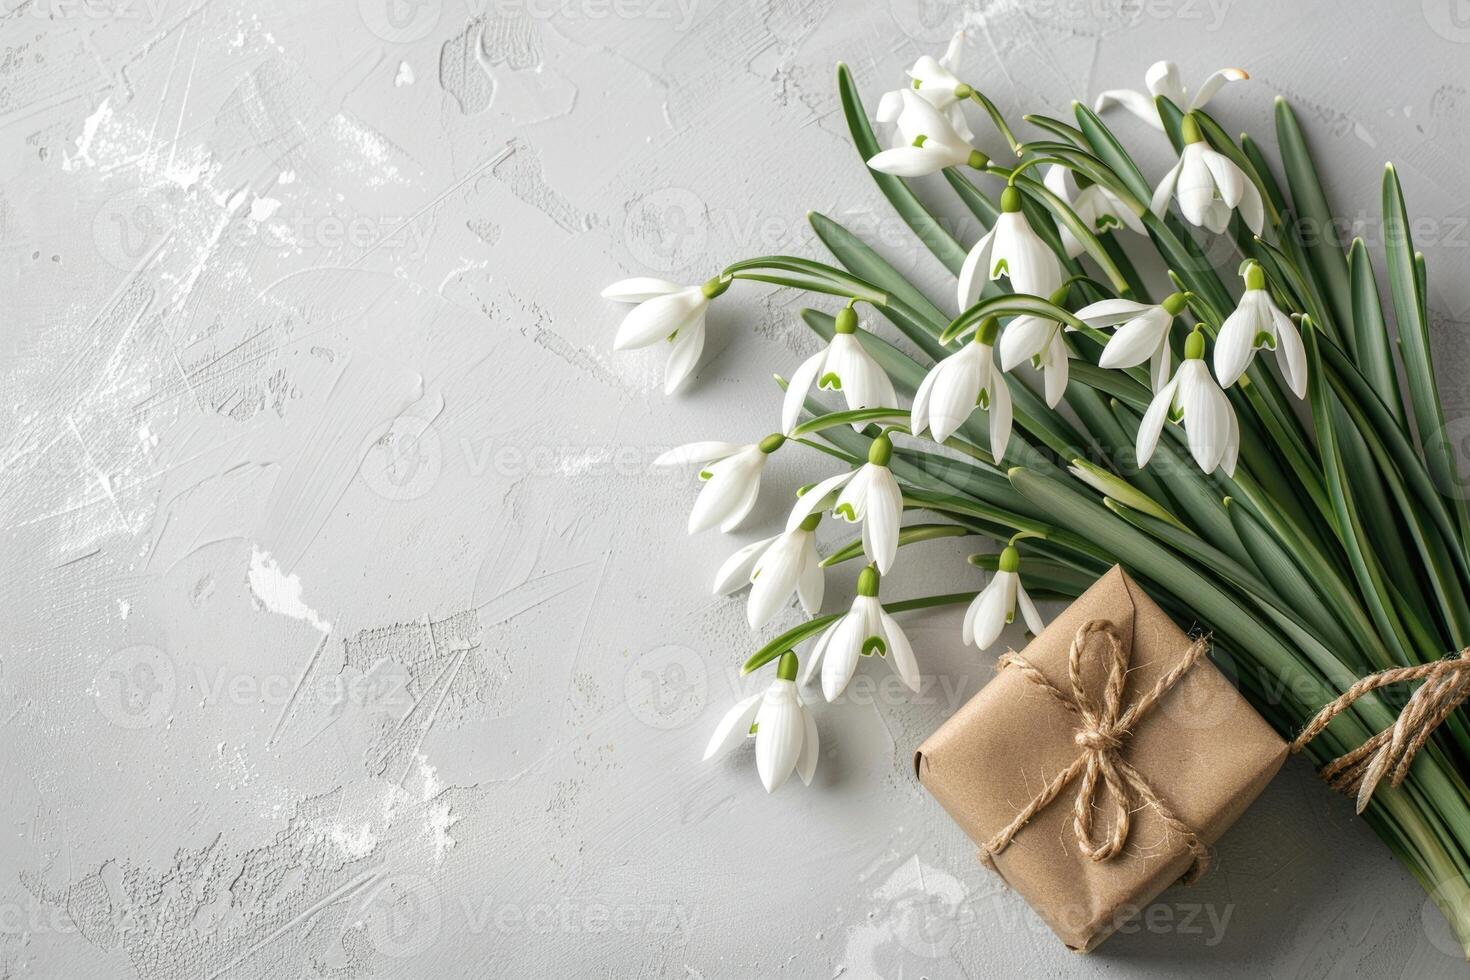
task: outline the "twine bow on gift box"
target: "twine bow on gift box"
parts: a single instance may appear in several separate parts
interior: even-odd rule
[[[1031,682],[1041,687],[1079,720],[1074,740],[1080,751],[1078,758],[1049,782],[1006,826],[983,845],[980,859],[994,871],[993,858],[1007,847],[1021,828],[1046,807],[1074,780],[1079,779],[1074,808],[1074,832],[1081,852],[1094,861],[1107,861],[1121,852],[1128,837],[1131,812],[1138,803],[1153,807],[1167,827],[1184,841],[1195,860],[1182,880],[1193,881],[1208,868],[1210,850],[1192,829],[1183,823],[1157,795],[1143,775],[1122,758],[1121,750],[1137,724],[1148,715],[1166,693],[1203,657],[1209,645],[1205,637],[1195,641],[1177,663],[1125,710],[1123,700],[1131,654],[1109,620],[1099,619],[1087,622],[1077,630],[1068,653],[1069,693],[1054,686],[1039,669],[1014,652],[1005,653],[997,662],[997,669],[1019,670]],[[1105,640],[1107,676],[1100,702],[1088,690],[1082,675],[1083,659],[1094,634]],[[1102,788],[1106,788],[1112,811],[1111,830],[1099,840],[1093,819]]]
[[[1436,728],[1470,697],[1470,661],[1465,658],[1470,648],[1429,664],[1384,670],[1361,679],[1321,710],[1290,745],[1291,752],[1299,752],[1329,725],[1336,716],[1351,707],[1360,697],[1387,685],[1418,680],[1425,681],[1408,700],[1394,724],[1323,767],[1320,775],[1334,788],[1356,797],[1356,811],[1362,814],[1383,777],[1391,771],[1390,785],[1397,786],[1405,779],[1415,756]]]

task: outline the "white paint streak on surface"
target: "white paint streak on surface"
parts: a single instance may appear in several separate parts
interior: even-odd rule
[[[323,633],[331,633],[331,623],[322,619],[315,610],[306,604],[304,597],[304,588],[298,575],[285,573],[269,554],[252,545],[248,575],[248,580],[252,594],[267,611],[309,623],[312,627]]]

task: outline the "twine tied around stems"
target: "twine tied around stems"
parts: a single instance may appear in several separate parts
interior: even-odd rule
[[[1365,694],[1387,685],[1418,680],[1425,681],[1410,698],[1391,727],[1384,729],[1356,748],[1329,762],[1320,773],[1332,788],[1356,797],[1356,811],[1362,814],[1383,777],[1391,771],[1390,785],[1397,787],[1405,778],[1416,754],[1437,727],[1470,696],[1470,659],[1465,659],[1468,649],[1429,664],[1388,669],[1363,677],[1332,702],[1326,704],[1290,745],[1291,752],[1298,753],[1334,719]]]
[[[1206,653],[1208,638],[1196,640],[1177,663],[1125,710],[1122,703],[1131,654],[1110,622],[1099,618],[1083,624],[1075,633],[1068,655],[1070,694],[1056,687],[1038,669],[1012,650],[998,659],[997,670],[1018,669],[1027,680],[1041,687],[1079,720],[1074,740],[1081,752],[1076,760],[1044,786],[1040,793],[1018,812],[1013,820],[982,847],[979,858],[994,871],[993,857],[1006,848],[1022,827],[1046,807],[1075,779],[1080,779],[1074,806],[1074,831],[1081,852],[1094,861],[1107,861],[1121,852],[1127,840],[1131,811],[1138,802],[1152,807],[1171,831],[1183,838],[1194,860],[1182,881],[1195,881],[1209,866],[1211,852],[1202,840],[1169,809],[1153,790],[1143,775],[1121,757],[1121,749],[1134,728],[1162,698]],[[1090,640],[1096,635],[1104,639],[1107,676],[1101,701],[1094,699],[1084,684],[1081,667]],[[1093,812],[1098,808],[1100,789],[1105,787],[1111,799],[1111,830],[1099,840],[1093,825]]]

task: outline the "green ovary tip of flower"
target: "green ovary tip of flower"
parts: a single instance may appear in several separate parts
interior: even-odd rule
[[[978,326],[975,337],[976,342],[990,346],[994,345],[1000,329],[1000,325],[998,317],[991,316],[984,319]]]
[[[855,311],[849,306],[842,309],[836,316],[834,329],[836,334],[855,334],[858,324],[858,317]]]
[[[870,656],[876,653],[881,656],[886,656],[886,645],[884,641],[881,637],[871,636],[864,640],[860,653],[863,656]]]
[[[713,299],[724,293],[730,286],[734,279],[724,279],[717,276],[704,283],[701,287],[701,292],[708,299]]]
[[[1181,140],[1184,145],[1200,142],[1204,139],[1195,116],[1191,113],[1184,116],[1181,126]]]
[[[983,170],[989,165],[990,159],[986,154],[976,148],[972,150],[967,160],[967,164],[971,169]]]
[[[857,592],[859,596],[868,597],[876,597],[879,593],[881,576],[875,565],[869,564],[859,575],[857,583]]]
[[[975,90],[972,87],[964,83],[957,84],[953,90],[956,100],[962,100],[969,99]]]
[[[1013,213],[1021,211],[1021,192],[1011,185],[1008,185],[1001,193],[1000,201],[1001,211],[1007,213]]]
[[[882,434],[873,440],[869,448],[868,461],[875,465],[887,467],[891,459],[893,448],[891,440],[888,435]]]
[[[781,655],[777,667],[777,676],[779,680],[794,681],[798,674],[798,660],[794,651],[788,650]]]
[[[782,447],[786,440],[786,436],[780,433],[773,433],[760,441],[758,447],[761,452],[767,455],[771,454]]]
[[[1011,545],[1007,545],[1001,552],[998,562],[998,571],[1015,573],[1019,570],[1020,560],[1019,553],[1015,547]]]
[[[1177,316],[1186,308],[1189,296],[1186,292],[1175,292],[1164,299],[1161,304],[1162,308],[1172,317]]]
[[[1252,262],[1247,268],[1244,275],[1246,290],[1263,290],[1266,285],[1266,276],[1263,268],[1257,263]]]
[[[1186,340],[1184,356],[1186,360],[1196,360],[1203,359],[1205,348],[1205,339],[1201,330],[1197,329],[1192,331]]]

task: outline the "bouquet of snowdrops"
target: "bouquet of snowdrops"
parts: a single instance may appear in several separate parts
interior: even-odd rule
[[[809,783],[818,760],[818,733],[798,684],[818,676],[826,701],[839,697],[861,657],[878,655],[917,690],[917,657],[893,613],[965,602],[963,640],[985,649],[1018,612],[1033,633],[1043,626],[1031,597],[1073,598],[1118,562],[1184,624],[1205,623],[1255,706],[1288,738],[1358,679],[1383,669],[1433,663],[1470,643],[1470,525],[1430,358],[1424,260],[1413,248],[1399,182],[1391,166],[1383,178],[1384,262],[1392,304],[1382,306],[1374,265],[1361,239],[1343,247],[1294,113],[1277,99],[1278,169],[1249,134],[1233,140],[1203,108],[1241,70],[1218,71],[1190,95],[1169,62],[1153,66],[1144,92],[1109,91],[1069,121],[1027,114],[1037,137],[1023,141],[991,101],[960,76],[958,36],[943,58],[920,57],[902,88],[883,95],[876,118],[894,132],[888,149],[879,144],[847,69],[838,67],[838,89],[852,138],[882,192],[925,247],[958,278],[953,317],[854,235],[819,213],[809,217],[832,261],[781,255],[739,260],[699,287],[635,278],[609,287],[605,297],[635,304],[615,336],[618,349],[672,342],[667,388],[675,389],[698,364],[707,306],[739,280],[803,289],[831,303],[801,316],[826,345],[785,379],[781,430],[750,446],[700,441],[665,454],[662,464],[698,466],[704,482],[688,527],[734,529],[751,510],[768,457],[794,444],[829,454],[841,471],[801,492],[783,532],[736,551],[718,572],[717,592],[749,587],[749,625],[761,629],[795,596],[811,619],[762,645],[743,670],[775,669],[771,688],[733,706],[714,732],[707,758],[753,735],[758,773],[769,791],[795,773]],[[1470,724],[1452,704],[1400,783],[1359,796],[1367,821],[1426,887],[1470,950]],[[970,559],[991,576],[979,590],[884,603],[881,589],[902,548],[942,537],[989,537],[1000,549]],[[1307,749],[1319,763],[1353,750],[1395,723],[1396,710],[1384,690],[1358,698]],[[1152,186],[1099,115],[1113,105],[1138,114],[1172,143],[1179,162]],[[939,173],[987,232],[966,249],[902,179]],[[847,610],[823,615],[823,567],[860,557],[867,563]],[[812,531],[823,516],[862,527],[855,541],[820,558]],[[976,148],[965,109],[972,102],[1015,155],[995,160]],[[1152,249],[1163,269],[1147,281],[1128,254]],[[1224,274],[1209,257],[1215,240],[1238,253]]]

